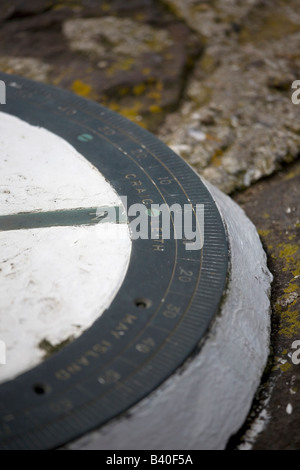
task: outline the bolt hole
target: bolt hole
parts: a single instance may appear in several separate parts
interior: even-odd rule
[[[33,387],[34,392],[38,395],[43,395],[47,393],[48,389],[48,387],[44,384],[35,384]]]
[[[149,308],[151,305],[152,304],[151,300],[144,298],[136,298],[134,304],[135,302],[135,306],[139,308]]]

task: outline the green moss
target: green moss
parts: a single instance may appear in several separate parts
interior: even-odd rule
[[[56,353],[61,350],[69,344],[71,343],[71,342],[74,338],[75,337],[71,336],[61,342],[54,345],[49,341],[46,338],[41,341],[38,345],[39,348],[44,351],[44,359],[46,359],[50,357]]]

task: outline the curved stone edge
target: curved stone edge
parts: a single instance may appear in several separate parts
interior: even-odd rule
[[[223,218],[227,233],[230,250],[230,268],[227,286],[219,312],[198,353],[193,356],[155,391],[123,415],[97,430],[66,446],[67,449],[144,450],[223,450],[231,436],[239,430],[246,418],[266,364],[269,353],[270,323],[270,286],[273,278],[267,267],[266,256],[255,227],[236,203],[208,182],[203,180],[213,197]]]

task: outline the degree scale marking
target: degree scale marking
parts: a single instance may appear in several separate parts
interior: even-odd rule
[[[142,144],[131,135],[110,122],[109,123],[99,116],[87,111],[88,110],[84,107],[80,105],[76,107],[82,112],[101,122],[106,128],[110,129],[114,127],[117,131],[124,135],[129,139],[137,144],[139,148],[142,148],[159,162],[172,177],[174,181],[180,188],[190,203],[190,200],[186,192],[176,177],[158,156],[149,150],[146,146]],[[119,151],[120,151],[127,157],[137,165],[139,169],[143,172],[152,184],[153,184],[165,203],[167,203],[165,197],[151,177],[142,165],[135,158],[109,138],[109,136],[102,132],[100,128],[95,129],[90,127],[85,123],[79,122],[75,119],[71,118],[71,116],[67,115],[69,120],[98,136],[100,136],[108,142]],[[175,239],[175,255],[173,271],[164,295],[165,300],[171,289],[174,279],[177,265],[178,253],[177,239]],[[199,264],[199,269],[194,293],[191,297],[188,305],[181,314],[181,318],[175,328],[184,320],[185,313],[188,311],[191,304],[198,285],[200,281],[202,262],[202,249]],[[67,108],[61,106],[55,109],[54,114],[66,116],[66,114],[62,111]],[[157,317],[164,302],[160,302],[159,306],[152,316],[152,320]],[[126,350],[137,341],[129,342],[124,350],[120,351],[119,356]],[[145,332],[147,325],[145,327],[135,339],[140,337]],[[77,114],[77,110],[74,105],[71,115]],[[76,97],[74,103],[81,100]],[[173,225],[175,224],[171,215],[171,220]],[[32,104],[36,105],[38,104],[32,100]],[[192,205],[192,210],[195,216],[195,211]],[[47,94],[46,98],[49,98],[50,94]],[[33,91],[30,96],[34,95]]]
[[[103,368],[98,369],[99,372],[110,364],[119,357],[122,358],[125,352],[129,350],[133,345],[137,343],[138,339],[144,335],[149,325],[157,329],[161,329],[159,327],[150,325],[154,319],[158,317],[159,313],[167,298],[168,294],[172,292],[171,289],[175,277],[176,269],[178,265],[178,240],[174,238],[175,248],[174,264],[171,277],[163,298],[164,300],[160,302],[156,310],[153,314],[150,320],[145,326],[135,337],[135,338],[127,343],[126,347],[119,351],[119,353],[113,358],[110,361],[106,362]],[[89,115],[103,123],[104,123],[107,128],[113,128],[131,140],[138,144],[139,148],[142,148],[159,162],[167,171],[172,177],[174,181],[180,188],[186,197],[192,207],[192,211],[196,217],[195,211],[186,192],[181,184],[176,177],[160,158],[137,140],[130,134],[126,133],[124,130],[109,122],[109,126],[105,120],[94,114],[87,111],[84,107],[78,106],[78,109],[82,112]],[[105,134],[99,128],[95,129],[90,127],[84,123],[80,123],[68,116],[69,120],[79,125],[86,130],[87,130],[98,136],[100,136],[107,141],[114,147],[121,152],[132,161],[134,162],[150,181],[153,184],[165,203],[167,202],[163,194],[146,170],[137,160],[124,149],[118,145],[117,145]],[[200,253],[199,265],[199,269],[193,292],[189,297],[188,305],[178,314],[178,321],[172,330],[168,330],[169,335],[168,335],[160,346],[162,348],[165,343],[170,341],[173,332],[177,330],[179,325],[183,322],[196,293],[200,281],[203,256],[203,249]],[[172,224],[174,225],[174,221],[172,215],[170,214]],[[62,114],[55,109],[54,113],[60,115]],[[141,364],[140,368],[144,366],[146,364]],[[128,375],[124,379],[128,380]],[[122,378],[118,381],[122,383]],[[157,348],[154,353],[157,354]],[[104,395],[109,392],[104,392],[103,395]],[[197,219],[197,223],[199,226],[199,222]],[[150,358],[145,362],[149,362]]]

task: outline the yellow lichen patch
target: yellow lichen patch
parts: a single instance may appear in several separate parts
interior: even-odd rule
[[[151,91],[147,93],[147,97],[151,99],[156,101],[160,101],[161,97],[161,93],[157,91],[153,90],[154,91]]]
[[[291,368],[291,364],[287,362],[288,363],[283,364],[282,363],[279,367],[282,372],[285,372]]]
[[[269,214],[265,212],[263,215],[264,220],[265,219],[269,219],[270,217],[270,215]]]
[[[135,102],[132,107],[126,107],[122,108],[121,106],[120,110],[121,114],[131,119],[134,118],[135,120],[137,116],[138,116],[141,109],[141,105],[139,102]]]
[[[220,143],[221,141],[222,140],[217,137],[211,134],[207,133],[206,134],[206,140],[215,141],[213,142],[218,142]]]
[[[145,15],[142,13],[139,13],[135,14],[135,20],[138,21],[143,22],[145,19]]]
[[[164,86],[162,81],[160,80],[157,81],[155,86],[156,90],[161,92],[163,90]]]
[[[132,121],[138,124],[142,127],[146,127],[146,126],[140,113],[142,108],[142,106],[140,102],[134,102],[132,106],[124,107],[120,106],[119,111],[120,114]]]
[[[119,103],[112,101],[108,101],[106,104],[107,107],[113,111],[117,112],[132,121],[144,128],[146,127],[145,123],[143,122],[143,118],[141,115],[142,106],[141,102],[136,101],[130,106],[124,106],[121,102]]]
[[[200,62],[202,69],[207,73],[212,73],[216,67],[216,59],[212,56],[208,54],[204,54]]]
[[[89,97],[92,91],[92,87],[90,85],[86,84],[80,80],[75,80],[72,84],[71,89],[77,94],[84,97]]]
[[[64,9],[69,7],[70,8],[77,8],[80,6],[78,1],[74,0],[76,1],[71,1],[57,2],[53,7],[52,6],[53,10],[57,10]]]
[[[288,287],[284,289],[284,292],[287,294],[293,292],[294,292],[299,289],[297,285],[294,284],[295,280],[293,279]]]
[[[134,58],[127,57],[115,63],[106,69],[106,73],[107,77],[111,78],[112,77],[118,72],[123,71],[121,72],[128,71],[132,68],[132,67],[135,61]]]
[[[295,299],[286,309],[281,306],[277,304],[276,307],[277,312],[280,314],[281,321],[281,325],[278,334],[290,339],[299,336],[300,332],[300,316],[298,311],[292,310],[295,307],[296,301]]]
[[[142,73],[145,77],[146,76],[150,75],[151,71],[151,69],[147,67],[146,67],[142,69]]]
[[[174,54],[170,53],[166,53],[164,56],[165,60],[170,61],[174,60]]]
[[[272,371],[275,371],[279,369],[283,372],[285,372],[291,368],[291,364],[287,362],[282,360],[282,358],[276,357],[275,358],[275,359],[278,363],[272,367]]]
[[[119,62],[117,65],[121,71],[127,71],[131,69],[133,64],[134,64],[135,60],[132,58],[129,57]]]
[[[135,85],[133,88],[133,93],[135,96],[139,96],[143,94],[144,93],[146,89],[146,85],[144,84],[138,84],[140,85]]]
[[[160,106],[156,105],[151,105],[149,108],[150,112],[153,113],[158,113],[162,112],[162,108]]]
[[[295,244],[287,243],[282,243],[278,246],[280,250],[279,255],[279,257],[284,260],[285,266],[282,271],[286,271],[294,267],[298,267],[295,265],[299,264],[300,260],[300,259],[295,256],[298,252],[299,250],[299,246]]]
[[[211,158],[211,164],[216,167],[220,167],[222,164],[222,157],[224,153],[222,149],[217,149]]]
[[[112,102],[108,102],[107,105],[112,111],[118,112],[120,109],[120,105],[118,103]]]
[[[298,268],[292,271],[293,276],[296,277],[300,276],[300,265]]]
[[[296,168],[292,170],[287,173],[284,179],[287,180],[293,179],[297,176],[300,175],[300,165],[298,165],[297,168]]]
[[[119,92],[120,96],[124,96],[128,94],[130,90],[130,88],[128,87],[124,87],[120,89]]]
[[[288,240],[291,241],[295,239],[296,238],[296,234],[291,234],[293,235],[288,236]]]
[[[261,237],[266,237],[270,234],[270,230],[265,230],[259,229],[258,232]]]
[[[109,3],[104,3],[101,5],[101,9],[104,11],[106,11],[110,10],[111,7]]]

